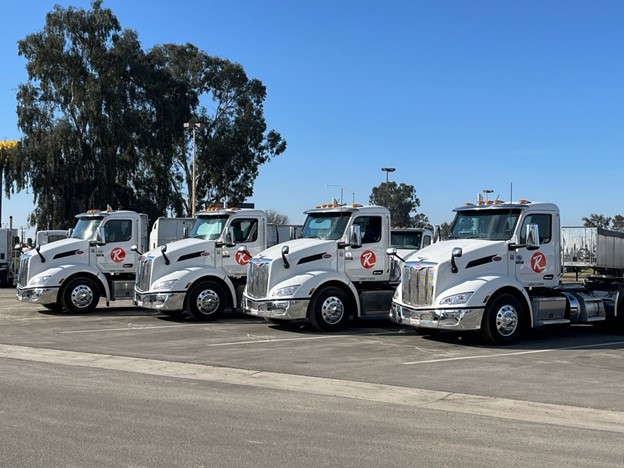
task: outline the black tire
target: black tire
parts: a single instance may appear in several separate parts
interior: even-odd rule
[[[313,296],[309,306],[308,315],[312,325],[317,331],[337,331],[345,328],[349,318],[350,301],[346,293],[337,287],[330,286],[321,289]]]
[[[61,293],[61,304],[63,308],[72,313],[87,313],[93,311],[98,305],[100,297],[100,293],[97,284],[92,280],[88,278],[84,278],[78,277],[71,280],[63,286]]]
[[[191,317],[196,320],[201,321],[213,319],[222,314],[225,309],[226,301],[225,293],[222,287],[218,284],[212,281],[202,281],[193,287],[189,293],[188,302],[188,311]]]
[[[523,305],[514,295],[505,293],[495,297],[486,307],[481,326],[481,333],[485,340],[492,344],[501,345],[507,345],[516,341],[524,330],[525,324],[525,314]]]

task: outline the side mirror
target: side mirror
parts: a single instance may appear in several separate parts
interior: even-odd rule
[[[232,247],[236,245],[235,240],[233,227],[229,226],[227,229],[224,236],[224,242],[227,247]]]
[[[539,228],[537,224],[530,224],[526,226],[526,248],[529,250],[535,250],[540,247]]]
[[[98,229],[96,237],[96,243],[101,244],[105,244],[106,234],[106,228],[103,226],[102,226]]]
[[[138,246],[137,244],[133,244],[132,246],[131,244],[130,250],[137,253],[138,255],[142,255],[143,254],[139,251]]]
[[[353,248],[358,248],[362,246],[362,238],[361,229],[360,225],[352,225],[349,230],[349,237],[348,241],[349,245]]]
[[[435,243],[441,240],[441,227],[440,225],[436,225],[434,228],[433,241],[433,243]]]
[[[456,247],[452,249],[451,256],[451,269],[452,273],[456,273],[458,272],[458,268],[455,259],[461,257],[463,254],[462,248]]]
[[[189,237],[189,231],[188,226],[184,226],[186,227],[183,227],[183,238],[185,238],[185,239]]]

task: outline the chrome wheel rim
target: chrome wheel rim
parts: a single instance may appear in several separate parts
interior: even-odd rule
[[[211,290],[204,290],[198,295],[196,303],[198,310],[203,314],[209,315],[215,313],[219,308],[220,304],[220,300],[219,296],[215,291]]]
[[[509,305],[505,305],[499,309],[496,315],[496,328],[499,334],[503,336],[507,337],[513,334],[516,330],[518,326],[518,314],[516,310],[513,306]]]
[[[94,295],[92,289],[85,285],[80,285],[72,290],[71,295],[71,302],[76,308],[83,309],[88,307],[92,303],[94,299]]]
[[[340,322],[345,312],[344,305],[340,299],[334,296],[329,296],[323,303],[321,309],[321,314],[324,320],[327,324],[334,325]]]

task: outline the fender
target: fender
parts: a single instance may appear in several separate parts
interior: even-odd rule
[[[233,306],[238,307],[235,288],[230,278],[220,269],[212,267],[200,266],[196,266],[174,271],[159,278],[157,282],[172,280],[176,279],[176,288],[167,290],[159,290],[159,292],[178,292],[186,295],[192,286],[200,280],[217,278],[223,282],[227,286],[233,301]]]
[[[272,293],[279,289],[298,284],[301,285],[292,299],[302,300],[310,300],[313,294],[324,285],[331,282],[340,283],[345,286],[350,291],[356,307],[358,317],[360,314],[360,303],[358,293],[356,289],[346,275],[334,270],[313,270],[290,277],[286,280],[275,285],[269,292],[268,297],[273,299],[277,298]],[[285,299],[285,297],[280,297],[280,299]]]
[[[110,289],[107,281],[103,277],[102,272],[98,269],[87,264],[82,263],[78,264],[69,264],[59,265],[45,270],[35,275],[30,279],[29,283],[41,276],[51,276],[46,285],[47,288],[56,288],[58,291],[68,279],[75,276],[86,275],[93,277],[98,282],[105,294],[107,305],[110,299]]]
[[[510,288],[515,290],[523,296],[531,324],[533,327],[533,316],[530,298],[522,284],[514,278],[503,275],[493,275],[491,276],[484,276],[468,281],[466,281],[447,290],[438,296],[436,305],[440,307],[439,301],[445,297],[467,291],[475,291],[466,306],[485,307],[490,298],[503,288]]]

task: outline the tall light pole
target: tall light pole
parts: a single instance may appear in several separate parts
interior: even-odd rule
[[[195,145],[196,129],[201,128],[201,124],[198,122],[184,122],[184,128],[192,128],[192,176],[191,187],[192,191],[191,212],[191,216],[195,216],[196,200],[196,192],[195,159]]]
[[[385,167],[380,169],[385,172],[386,172],[386,183],[388,183],[388,176],[390,172],[394,172],[396,169],[392,167]]]

